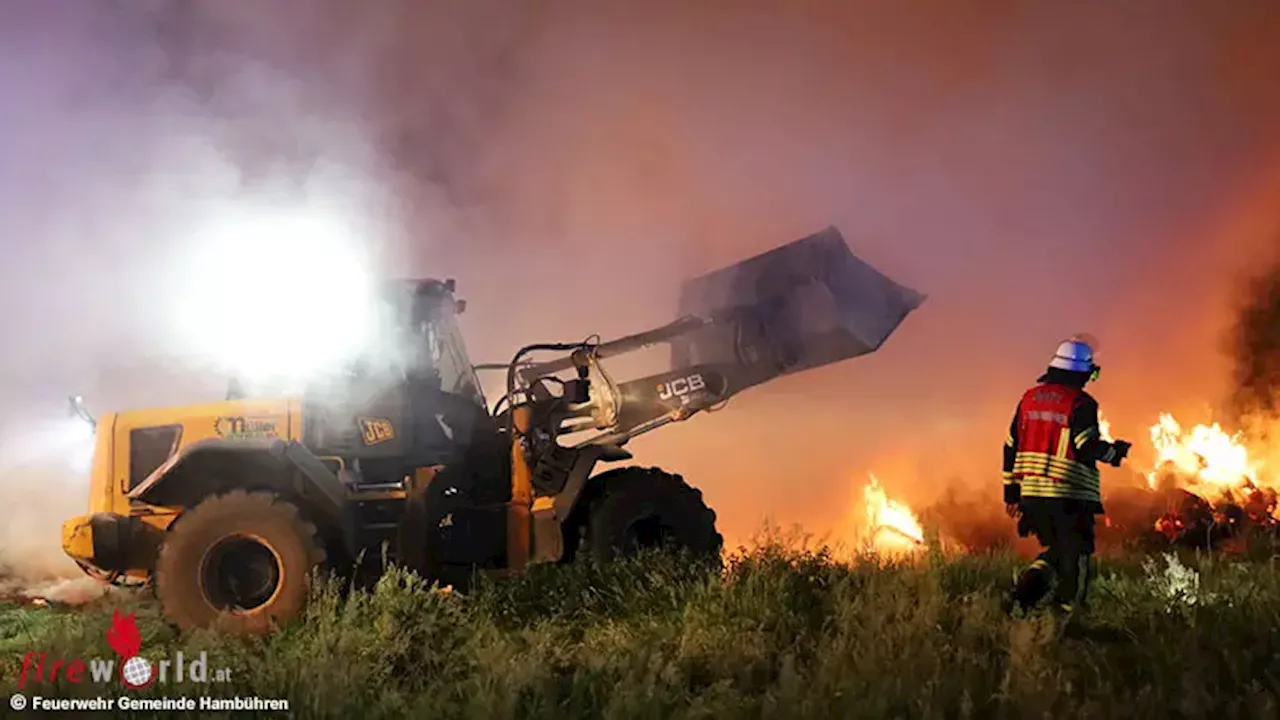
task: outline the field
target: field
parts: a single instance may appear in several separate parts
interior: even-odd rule
[[[845,563],[774,535],[730,558],[722,574],[660,555],[599,569],[587,564],[543,569],[519,580],[486,586],[469,595],[435,592],[410,575],[391,571],[372,592],[341,593],[321,587],[305,621],[265,640],[235,641],[209,634],[178,638],[158,619],[153,604],[135,598],[122,606],[137,613],[144,656],[154,661],[182,650],[187,659],[206,651],[209,668],[232,668],[229,684],[155,686],[134,697],[212,694],[288,698],[295,717],[656,718],[721,718],[1280,717],[1280,570],[1274,562],[1164,556],[1102,561],[1089,615],[1077,629],[1059,629],[1048,616],[1007,619],[998,604],[1018,560],[1007,556],[947,558],[935,552],[912,563],[886,563],[870,557]],[[16,691],[22,656],[32,651],[63,659],[115,658],[105,638],[115,604],[72,611],[10,605],[0,610],[0,696]],[[29,683],[21,692],[53,697],[125,694],[117,681],[107,685]],[[134,717],[189,714],[144,712]]]

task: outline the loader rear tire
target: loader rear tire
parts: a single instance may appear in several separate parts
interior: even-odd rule
[[[657,468],[630,467],[605,472],[595,480],[601,483],[600,493],[590,506],[585,529],[584,545],[594,559],[605,561],[633,555],[640,551],[664,547],[686,553],[696,559],[718,562],[724,540],[716,528],[716,514],[706,504],[700,491],[687,484],[681,476],[665,472]]]
[[[297,507],[272,493],[238,490],[207,498],[178,519],[160,549],[155,571],[155,590],[165,617],[181,629],[212,628],[236,635],[261,634],[300,615],[309,595],[311,571],[324,562],[326,556],[317,538],[316,527],[303,519]]]

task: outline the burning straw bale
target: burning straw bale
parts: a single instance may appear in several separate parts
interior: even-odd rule
[[[1155,475],[1153,486],[1148,488],[1123,488],[1106,496],[1107,517],[1099,532],[1099,544],[1107,549],[1149,551],[1177,547],[1238,553],[1254,549],[1267,550],[1280,538],[1280,526],[1275,518],[1277,496],[1274,489],[1243,482],[1238,487],[1225,489],[1211,494],[1194,491],[1195,483],[1176,471],[1167,468]]]
[[[1216,423],[1184,429],[1170,414],[1163,414],[1151,429],[1151,437],[1156,456],[1151,471],[1147,473],[1145,486],[1114,493],[1106,500],[1112,528],[1128,536],[1129,544],[1147,548],[1176,546],[1231,551],[1272,548],[1280,536],[1277,518],[1278,467],[1268,465],[1268,444],[1241,432],[1232,433]]]

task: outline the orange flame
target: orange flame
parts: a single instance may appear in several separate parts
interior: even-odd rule
[[[1239,432],[1231,436],[1216,423],[1210,426],[1198,425],[1186,433],[1171,414],[1162,413],[1157,424],[1150,428],[1152,444],[1156,452],[1155,470],[1147,475],[1150,486],[1156,488],[1161,470],[1172,469],[1194,490],[1216,491],[1220,494],[1223,490],[1242,489],[1247,490],[1258,484],[1260,472],[1259,463],[1252,459],[1248,449],[1241,441]]]
[[[1164,413],[1150,430],[1156,457],[1154,470],[1147,474],[1148,484],[1155,490],[1167,482],[1198,497],[1214,507],[1224,503],[1243,508],[1254,522],[1280,521],[1280,507],[1276,502],[1275,490],[1280,478],[1267,468],[1267,460],[1274,462],[1275,449],[1264,446],[1251,446],[1242,439],[1242,433],[1229,434],[1219,424],[1197,425],[1186,432],[1172,415]],[[1182,530],[1182,524],[1174,511],[1157,522],[1157,529],[1173,538]]]
[[[1098,418],[1098,422],[1100,439],[1107,442],[1113,442],[1114,440],[1111,434],[1111,424],[1107,418],[1099,411]]]
[[[919,549],[924,543],[923,529],[919,521],[909,507],[888,497],[878,479],[874,475],[870,475],[870,482],[864,489],[864,502],[867,519],[867,530],[864,543],[871,550],[882,553],[902,553]]]

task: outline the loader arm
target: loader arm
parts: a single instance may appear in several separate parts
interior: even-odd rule
[[[686,420],[700,412],[721,406],[733,396],[754,385],[752,375],[739,365],[702,365],[673,370],[621,383],[617,386],[622,402],[615,426],[576,444],[577,448],[588,445],[623,445],[632,438],[672,423]]]
[[[926,296],[895,282],[852,254],[838,230],[833,227],[685,283],[680,300],[681,317],[668,325],[603,343],[539,347],[579,353],[543,362],[517,365],[523,356],[519,354],[511,367],[512,387],[532,388],[545,378],[574,367],[585,373],[584,351],[590,371],[592,398],[589,402],[563,403],[557,418],[559,433],[575,433],[594,428],[600,433],[574,445],[621,445],[631,438],[720,405],[738,393],[777,378],[877,351],[908,315],[922,304]],[[670,371],[615,384],[601,366],[602,359],[632,352],[660,343],[671,345]]]
[[[706,325],[707,321],[693,316],[686,316],[666,325],[640,333],[593,345],[596,359],[603,359],[632,352],[671,340]],[[525,366],[517,370],[520,379],[527,385],[537,378],[561,372],[574,366],[571,356],[567,355],[558,359]]]

